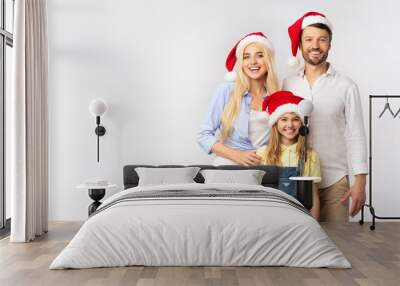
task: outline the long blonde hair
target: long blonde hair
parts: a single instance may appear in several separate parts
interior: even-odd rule
[[[238,66],[237,77],[232,94],[227,104],[224,109],[221,120],[221,125],[222,125],[220,138],[222,142],[228,138],[232,130],[234,122],[239,113],[241,106],[242,98],[246,92],[250,90],[250,81],[248,76],[244,73],[243,68],[243,56],[245,47],[239,51],[238,62]],[[271,51],[268,47],[257,42],[254,42],[262,51],[264,55],[264,60],[268,70],[264,85],[265,89],[271,94],[279,90],[278,80],[273,60],[273,56]]]
[[[272,126],[271,130],[265,158],[263,158],[263,162],[260,164],[269,165],[273,165],[282,166],[282,163],[280,159],[281,149],[280,147],[281,143],[281,135],[278,130],[277,126],[277,122]],[[305,144],[305,140],[304,136],[297,135],[297,139],[296,154],[298,159],[302,158],[304,152],[303,149]],[[307,156],[309,157],[312,151],[311,147],[307,143]]]

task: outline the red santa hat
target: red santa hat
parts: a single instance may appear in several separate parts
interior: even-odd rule
[[[241,50],[249,44],[255,42],[260,43],[268,47],[271,51],[272,54],[273,52],[273,48],[272,44],[262,32],[254,32],[246,35],[237,42],[230,52],[226,60],[226,65],[225,63],[226,69],[229,71],[225,74],[224,78],[229,81],[234,81],[236,78],[236,72],[233,71],[234,65],[235,67],[236,62]]]
[[[318,12],[308,12],[291,25],[288,29],[288,31],[291,42],[292,57],[288,61],[288,66],[294,67],[298,65],[300,61],[296,57],[299,45],[300,39],[300,34],[302,30],[306,27],[310,25],[319,23],[324,24],[332,30],[332,26],[326,16]]]
[[[284,91],[279,91],[272,94],[264,99],[262,109],[269,114],[269,125],[272,126],[278,121],[280,117],[286,113],[290,113],[293,112],[297,114],[302,118],[302,114],[300,112],[299,107],[299,103],[304,100],[303,98],[295,95],[291,92],[282,90]]]

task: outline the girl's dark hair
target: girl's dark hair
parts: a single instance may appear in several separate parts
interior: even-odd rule
[[[314,23],[316,24],[312,24],[306,27],[315,27],[320,29],[325,30],[328,32],[329,36],[329,42],[333,41],[332,40],[332,32],[330,28],[326,25],[321,23]],[[301,30],[300,35],[300,41],[301,41],[303,30]]]

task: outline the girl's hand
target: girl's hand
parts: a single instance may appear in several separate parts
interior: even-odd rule
[[[311,215],[313,216],[315,220],[319,221],[320,217],[320,200],[319,195],[318,184],[317,183],[313,183],[312,196],[313,194],[313,205],[310,211]]]
[[[319,221],[320,213],[320,211],[319,206],[317,206],[313,205],[313,206],[310,210],[311,215],[313,216],[315,220]]]
[[[235,152],[232,157],[232,160],[237,163],[241,165],[248,166],[260,165],[261,161],[262,158],[256,154],[256,151],[243,151],[235,150]]]

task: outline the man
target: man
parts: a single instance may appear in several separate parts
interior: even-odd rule
[[[314,110],[310,118],[310,141],[313,147],[320,155],[322,179],[320,186],[321,221],[347,222],[349,213],[352,217],[359,212],[365,202],[365,192],[366,176],[368,169],[367,165],[366,144],[360,97],[357,85],[350,79],[335,70],[330,62],[326,62],[331,47],[332,33],[331,24],[323,14],[315,12],[309,12],[295,22],[288,30],[291,41],[293,57],[288,64],[294,65],[296,60],[297,49],[301,51],[305,63],[304,68],[296,74],[285,79],[282,88],[312,101],[314,105]],[[356,178],[354,183],[349,189],[348,174],[349,176],[348,161]],[[350,208],[348,202],[350,196],[352,202]]]

